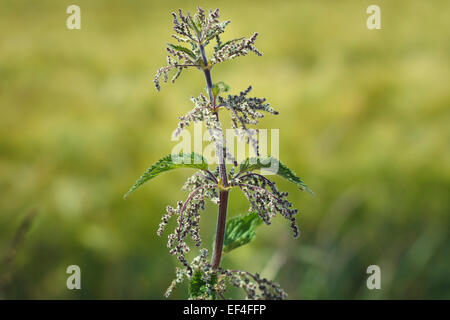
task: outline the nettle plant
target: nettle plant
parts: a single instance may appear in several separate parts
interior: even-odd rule
[[[239,38],[223,42],[221,37],[230,21],[219,21],[219,9],[206,11],[199,7],[195,15],[185,14],[179,9],[178,15],[172,12],[175,34],[171,36],[184,45],[167,44],[167,66],[161,68],[157,71],[154,81],[156,88],[160,91],[160,77],[167,83],[169,71],[176,70],[171,82],[176,80],[182,71],[189,68],[197,69],[203,72],[206,82],[206,96],[201,94],[196,98],[190,98],[194,105],[193,109],[184,116],[179,117],[179,124],[173,135],[178,136],[190,123],[200,121],[204,123],[215,146],[216,168],[212,171],[203,156],[195,153],[186,154],[182,153],[169,155],[161,159],[149,168],[137,181],[126,194],[125,198],[143,184],[164,172],[179,168],[191,168],[199,170],[187,180],[183,187],[189,194],[185,201],[180,201],[173,207],[168,205],[157,232],[160,237],[172,216],[177,217],[177,224],[173,233],[169,234],[167,244],[171,254],[176,256],[182,266],[176,269],[176,277],[165,293],[167,298],[176,285],[185,279],[189,280],[189,299],[224,299],[228,286],[234,286],[243,289],[247,299],[283,299],[288,295],[277,283],[246,271],[226,269],[220,266],[222,255],[250,242],[255,238],[255,228],[263,222],[269,226],[272,218],[279,214],[289,221],[295,239],[299,234],[296,219],[297,209],[292,208],[292,203],[286,200],[288,193],[279,191],[275,183],[266,176],[255,171],[261,169],[265,169],[295,184],[301,189],[312,193],[298,176],[275,158],[259,156],[258,141],[255,134],[257,130],[248,128],[249,125],[256,125],[264,113],[279,114],[262,98],[249,97],[251,86],[237,95],[223,95],[229,91],[229,86],[222,81],[214,83],[210,72],[216,64],[253,52],[259,56],[263,55],[255,48],[256,32],[249,38]],[[191,250],[186,241],[189,235],[196,247],[202,247],[199,228],[200,211],[205,209],[206,198],[218,205],[218,214],[217,227],[212,257],[208,258],[208,249],[202,248],[199,255],[189,263],[185,255]],[[224,133],[218,115],[222,112],[230,111],[233,129],[253,148],[256,157],[246,158],[239,166],[224,142]],[[227,220],[227,208],[229,193],[232,188],[240,188],[250,203],[249,213],[245,215],[237,215]],[[214,43],[212,56],[208,58],[205,52],[205,47]],[[226,161],[233,164],[227,171]]]

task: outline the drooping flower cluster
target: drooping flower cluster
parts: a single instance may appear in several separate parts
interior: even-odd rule
[[[157,233],[160,237],[169,221],[172,216],[178,216],[177,225],[173,233],[169,234],[167,246],[170,250],[170,254],[178,256],[177,258],[190,273],[192,270],[184,255],[191,250],[185,241],[189,234],[197,247],[201,246],[200,229],[199,231],[200,211],[205,209],[205,198],[209,198],[214,202],[218,203],[217,185],[217,181],[214,175],[208,171],[209,175],[201,171],[189,178],[183,187],[183,191],[191,191],[188,197],[184,202],[179,201],[176,208],[167,205],[166,211],[167,213],[163,215]]]
[[[211,171],[198,171],[187,179],[185,183],[182,188],[183,191],[192,192],[202,186],[208,185],[209,184],[213,184],[217,183],[218,175],[218,171],[211,172]],[[219,201],[219,196],[216,188],[205,188],[203,191],[203,196],[213,202],[217,204]]]
[[[249,212],[257,212],[259,216],[267,225],[271,225],[271,220],[278,213],[291,222],[290,225],[295,239],[299,236],[299,232],[295,216],[299,210],[292,208],[292,203],[285,199],[288,195],[288,192],[280,192],[274,183],[262,175],[251,172],[241,175],[237,175],[232,181],[232,186],[239,186],[246,196],[250,203]]]
[[[239,288],[243,289],[246,299],[257,300],[279,300],[287,298],[286,292],[277,283],[261,277],[258,273],[254,274],[246,271],[225,269],[222,268],[214,269],[207,259],[208,255],[208,250],[202,248],[198,257],[194,258],[191,265],[192,269],[191,271],[185,268],[176,268],[176,277],[166,291],[165,296],[169,297],[178,283],[181,283],[186,278],[191,282],[193,277],[197,277],[196,281],[197,285],[197,292],[191,292],[191,299],[196,299],[207,300],[219,298],[225,299],[224,295],[230,285]]]

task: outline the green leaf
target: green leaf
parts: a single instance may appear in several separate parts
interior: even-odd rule
[[[205,282],[202,279],[202,272],[198,270],[196,271],[195,271],[189,285],[189,294],[191,298],[194,298],[200,296],[204,294],[206,290]]]
[[[272,157],[264,158],[258,157],[254,157],[245,159],[240,165],[240,172],[244,172],[251,171],[263,168],[276,174],[295,184],[302,190],[304,190],[314,195],[314,193],[308,187],[296,174],[277,159]],[[271,165],[275,162],[278,162],[277,171],[275,172]]]
[[[149,168],[147,170],[136,182],[129,190],[125,195],[124,198],[125,199],[135,190],[146,182],[152,179],[162,173],[171,170],[179,168],[193,168],[203,170],[208,170],[208,165],[205,159],[200,155],[195,153],[187,154],[179,153],[181,154],[176,154],[168,155],[158,161]]]
[[[255,228],[263,222],[255,211],[244,216],[236,216],[228,220],[226,224],[226,228],[224,240],[223,252],[226,253],[250,242],[256,237]]]
[[[218,82],[213,85],[212,91],[215,98],[219,94],[223,92],[228,92],[230,88],[225,82],[221,81]]]
[[[189,297],[191,298],[204,297],[207,292],[206,283],[202,278],[202,273],[200,270],[196,270],[189,284]],[[217,277],[213,275],[210,280],[208,284],[214,285],[217,281]],[[213,296],[210,298],[215,299],[215,292],[213,292]]]
[[[184,52],[186,53],[194,59],[197,59],[196,55],[189,49],[180,45],[176,45],[169,43],[166,44],[171,48],[175,50]]]
[[[228,85],[224,82],[222,81],[220,81],[218,82],[213,86],[218,88],[219,92],[228,92],[230,89],[229,85]]]

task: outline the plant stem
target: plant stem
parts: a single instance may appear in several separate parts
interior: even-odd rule
[[[214,250],[211,264],[214,269],[219,268],[221,260],[225,231],[226,223],[227,209],[227,205],[228,201],[229,191],[220,191],[219,200],[220,198],[218,217],[216,233],[216,237],[214,246]]]
[[[216,233],[216,238],[214,246],[214,250],[211,263],[213,268],[216,269],[220,266],[226,223],[227,209],[229,190],[221,190],[219,197],[219,205],[217,226]],[[203,70],[207,84],[211,107],[215,110],[215,104],[216,102],[212,91],[213,87],[210,70],[203,45],[200,42],[200,48],[204,65],[205,66]],[[229,186],[227,177],[227,173],[224,156],[224,151],[222,147],[216,144],[216,154],[219,166],[219,171],[223,186],[228,187]],[[216,115],[217,121],[220,121],[218,114],[216,110]],[[222,140],[223,138],[223,131],[222,133]]]

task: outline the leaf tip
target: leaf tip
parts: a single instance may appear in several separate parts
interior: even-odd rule
[[[306,186],[304,186],[300,188],[302,191],[306,191],[314,197],[315,195],[315,194],[310,188],[305,185]]]

